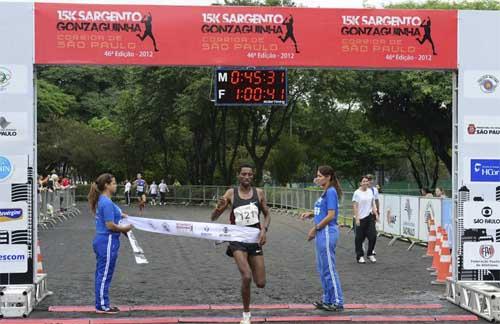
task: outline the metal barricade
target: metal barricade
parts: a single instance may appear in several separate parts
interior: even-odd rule
[[[39,203],[38,206],[38,225],[40,229],[47,229],[52,228],[66,220],[81,214],[80,210],[76,206],[76,187],[69,187],[64,189],[49,190],[44,188],[38,194]]]

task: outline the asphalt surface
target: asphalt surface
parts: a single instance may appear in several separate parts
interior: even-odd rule
[[[136,265],[127,239],[122,235],[120,254],[110,291],[112,305],[153,305],[240,304],[240,277],[233,260],[225,255],[226,244],[215,247],[212,241],[155,234],[135,230],[134,232],[150,263],[146,265]],[[337,262],[346,304],[441,304],[442,308],[409,310],[371,309],[346,310],[341,315],[465,315],[469,313],[440,298],[444,292],[444,286],[435,286],[430,283],[433,278],[426,269],[430,264],[430,259],[422,257],[426,249],[418,246],[407,252],[408,243],[398,242],[389,247],[389,239],[380,237],[376,247],[378,263],[372,264],[356,264],[354,250],[354,235],[343,228],[336,252]],[[32,314],[31,318],[65,318],[98,317],[91,313],[54,313],[46,311],[49,306],[76,305],[94,305],[94,282],[95,258],[92,248],[94,232],[94,220],[86,205],[82,203],[79,207],[83,213],[52,229],[39,232],[44,262],[43,266],[49,277],[49,289],[55,293],[42,302]],[[267,278],[267,286],[263,289],[252,288],[252,304],[310,303],[320,299],[321,289],[315,263],[314,243],[306,241],[307,231],[312,227],[311,223],[302,221],[291,215],[273,213],[267,244],[264,248]],[[148,206],[143,217],[207,222],[211,211],[208,207],[190,206]],[[192,316],[240,316],[240,310],[227,311],[123,312],[116,317]],[[333,315],[315,310],[253,310],[253,316],[304,315]],[[123,211],[135,216],[138,209],[123,207]],[[229,221],[227,212],[218,220],[222,223]]]

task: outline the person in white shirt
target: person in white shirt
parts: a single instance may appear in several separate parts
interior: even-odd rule
[[[155,181],[153,181],[149,189],[149,193],[151,198],[151,205],[156,205],[156,201],[158,192],[158,186]]]
[[[169,192],[168,186],[167,185],[164,180],[161,180],[161,183],[159,184],[160,198],[160,206],[162,205],[166,205],[166,193]]]
[[[128,179],[126,180],[125,181],[125,188],[124,192],[126,200],[126,205],[129,206],[130,206],[131,202],[131,183]]]
[[[355,239],[356,257],[358,263],[366,263],[364,256],[363,243],[367,237],[368,239],[368,246],[367,257],[372,262],[376,262],[375,256],[372,254],[375,246],[377,235],[375,224],[379,217],[377,208],[375,204],[374,194],[370,188],[367,176],[362,176],[359,189],[355,191],[352,199],[353,203],[353,208],[356,225]]]

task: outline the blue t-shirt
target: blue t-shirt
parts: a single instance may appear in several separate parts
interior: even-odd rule
[[[335,188],[331,187],[327,189],[326,193],[323,193],[320,198],[316,201],[314,211],[314,220],[315,224],[319,224],[327,215],[329,210],[335,210],[335,216],[333,220],[328,225],[337,225],[338,213],[338,196]]]
[[[111,231],[106,227],[106,222],[111,221],[118,224],[121,219],[121,209],[117,205],[113,203],[111,199],[104,195],[100,195],[97,206],[96,211],[96,222],[95,220],[96,228],[96,234],[113,234],[120,235],[120,233]]]

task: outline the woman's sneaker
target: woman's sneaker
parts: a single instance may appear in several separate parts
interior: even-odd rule
[[[313,305],[316,309],[323,309],[324,305],[325,304],[321,301],[317,302],[314,302]]]
[[[364,258],[365,257],[360,257],[357,262],[361,264],[365,264],[366,262]]]
[[[372,256],[368,256],[369,261],[373,263],[376,263],[376,259],[375,256],[371,255]]]
[[[100,309],[96,309],[96,313],[99,314],[108,314],[112,315],[114,314],[118,314],[120,311],[118,307],[110,307],[112,308]]]

